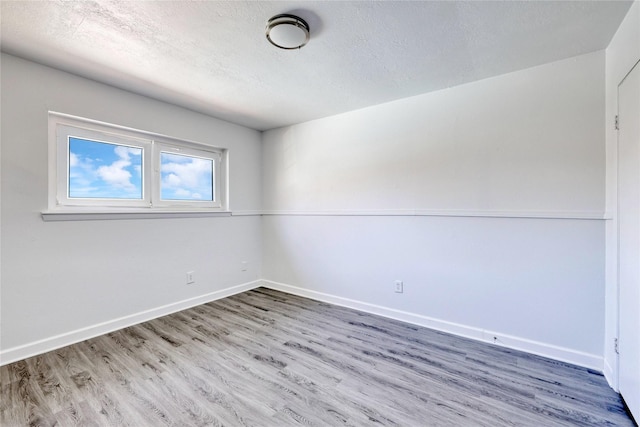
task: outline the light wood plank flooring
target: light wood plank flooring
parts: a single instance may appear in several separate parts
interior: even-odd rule
[[[13,426],[275,426],[537,426],[633,426],[617,394],[608,387],[602,375],[591,370],[327,304],[271,290],[260,288],[89,340],[0,368],[0,426]]]

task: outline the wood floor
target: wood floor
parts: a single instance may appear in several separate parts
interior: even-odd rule
[[[492,426],[633,426],[617,394],[608,387],[602,375],[591,370],[335,306],[261,288],[89,340],[0,368],[0,426],[191,426]]]

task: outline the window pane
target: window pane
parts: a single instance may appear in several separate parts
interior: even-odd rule
[[[142,148],[69,137],[69,169],[68,198],[125,199],[142,199]]]
[[[213,182],[214,165],[213,160],[204,158],[160,152],[161,168],[161,194],[160,196],[162,200],[183,200],[206,201],[214,201]]]

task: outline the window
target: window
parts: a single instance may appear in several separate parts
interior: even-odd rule
[[[160,152],[160,166],[161,176],[160,183],[161,187],[160,200],[204,200],[209,201],[214,200],[213,179],[214,162],[210,159],[184,155]]]
[[[137,208],[147,210],[222,210],[226,208],[223,182],[226,150],[192,142],[179,140],[150,133],[50,112],[49,118],[50,136],[50,210],[73,210],[125,208]]]
[[[145,149],[135,146],[130,146],[79,138],[69,136],[68,141],[68,167],[68,199],[132,199],[143,200],[142,173],[142,154]]]
[[[161,205],[188,206],[205,206],[215,204],[220,194],[220,181],[215,179],[221,158],[217,153],[204,153],[200,150],[196,150],[183,147],[178,147],[161,143],[156,146],[154,163],[158,165],[159,176],[157,180],[158,184],[156,188],[155,200]]]

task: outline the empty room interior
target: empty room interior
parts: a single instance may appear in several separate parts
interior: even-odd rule
[[[1,1],[0,101],[0,426],[206,426],[592,426],[638,426],[640,410],[640,1],[47,1]]]

